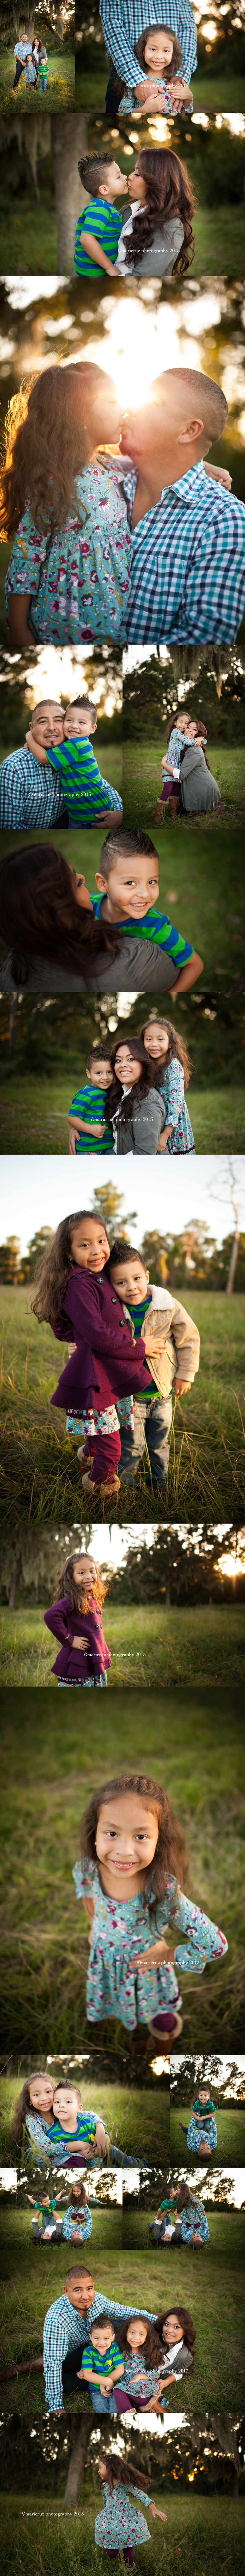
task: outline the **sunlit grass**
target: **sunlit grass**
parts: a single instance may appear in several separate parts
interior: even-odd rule
[[[245,2161],[245,2104],[239,2107],[235,2104],[230,2103],[220,2109],[217,2105],[215,2112],[217,2132],[217,2147],[212,2153],[212,2168],[225,2166],[226,2170],[232,2166],[243,2166]],[[187,2151],[181,2123],[187,2132],[191,2106],[179,2104],[178,2108],[171,2103],[170,2112],[170,2163],[175,2167],[186,2165],[191,2176],[194,2163],[197,2168],[197,2157]]]
[[[167,1500],[168,1516],[192,1517],[197,1504],[213,1522],[218,1516],[242,1518],[245,1496],[244,1300],[240,1294],[228,1301],[224,1294],[185,1291],[185,1304],[199,1327],[201,1338],[201,1365],[188,1399],[174,1403],[170,1443]],[[64,1519],[64,1511],[81,1514],[81,1485],[77,1470],[76,1445],[66,1434],[59,1411],[50,1411],[51,1396],[57,1384],[57,1362],[49,1327],[40,1327],[30,1311],[30,1300],[26,1290],[5,1288],[0,1295],[2,1434],[0,1477],[0,1508],[7,1521],[25,1520],[51,1518],[56,1510]],[[129,1519],[162,1518],[163,1490],[146,1483],[145,1453],[133,1487],[123,1485],[111,1506],[111,1520],[118,1517],[120,1525]],[[108,1517],[107,1501],[98,1503],[97,1518]],[[59,1343],[59,1374],[66,1361],[66,1348]]]
[[[108,1688],[139,1684],[144,1689],[163,1683],[165,1688],[188,1681],[202,1689],[209,1683],[238,1685],[243,1681],[245,1662],[245,1608],[204,1604],[202,1609],[197,1607],[165,1610],[164,1599],[158,1602],[113,1606],[113,1598],[104,1607],[104,1630],[113,1662],[107,1676]],[[39,1689],[51,1684],[51,1670],[59,1646],[45,1628],[42,1607],[25,1609],[18,1606],[12,1614],[5,1609],[0,1612],[0,1680],[10,1686],[33,1686]],[[53,1674],[53,1687],[58,1688],[57,1678]]]
[[[48,79],[46,93],[34,87],[26,87],[23,75],[16,92],[13,87],[16,66],[14,56],[14,36],[12,52],[0,52],[0,107],[3,113],[9,113],[10,109],[15,116],[45,114],[49,111],[71,109],[75,104],[75,56],[66,52],[62,58],[60,50],[49,54],[49,46],[47,40],[48,70]]]

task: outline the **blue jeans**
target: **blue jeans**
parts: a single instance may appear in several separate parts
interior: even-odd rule
[[[139,1462],[144,1456],[145,1462],[146,1482],[149,1487],[151,1480],[144,1442],[144,1427],[146,1438],[153,1485],[159,1484],[165,1492],[166,1486],[169,1450],[169,1439],[172,1416],[172,1399],[171,1392],[168,1398],[161,1396],[147,1406],[147,1398],[134,1405],[134,1428],[132,1433],[120,1425],[121,1443],[120,1481],[133,1486]]]

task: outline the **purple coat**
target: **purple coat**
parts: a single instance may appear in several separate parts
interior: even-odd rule
[[[60,1643],[61,1649],[52,1668],[64,1680],[78,1680],[91,1678],[91,1674],[96,1677],[111,1664],[111,1657],[105,1641],[100,1611],[96,1604],[95,1596],[91,1592],[91,1608],[89,1612],[74,1609],[70,1596],[66,1596],[54,1603],[45,1615],[45,1623]],[[84,1630],[90,1651],[83,1656],[72,1647],[72,1640],[74,1633],[79,1638]]]
[[[77,1348],[61,1375],[51,1403],[79,1413],[82,1408],[92,1408],[94,1401],[98,1412],[125,1393],[142,1392],[149,1394],[149,1375],[144,1355],[145,1347],[143,1341],[133,1347],[129,1328],[119,1301],[105,1273],[95,1279],[77,1268],[72,1271],[66,1287],[60,1322],[56,1328],[56,1338],[76,1341]]]

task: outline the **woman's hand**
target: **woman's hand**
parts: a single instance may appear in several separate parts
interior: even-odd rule
[[[170,1128],[165,1126],[161,1133],[157,1149],[157,1153],[163,1152],[166,1150],[169,1136],[171,1132]]]

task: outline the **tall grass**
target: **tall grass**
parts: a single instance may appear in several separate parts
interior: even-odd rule
[[[184,1290],[184,1302],[199,1327],[201,1338],[200,1371],[185,1402],[174,1401],[166,1501],[167,1516],[193,1519],[197,1510],[213,1522],[221,1518],[243,1519],[245,1506],[244,1300],[240,1294],[229,1300],[222,1294]],[[77,1469],[76,1444],[66,1436],[65,1419],[59,1411],[50,1411],[51,1397],[67,1356],[67,1346],[58,1345],[58,1368],[49,1327],[40,1327],[30,1312],[30,1291],[1,1288],[0,1309],[2,1400],[2,1440],[0,1470],[0,1515],[6,1521],[53,1518],[55,1513],[81,1515],[81,1484]],[[121,1484],[118,1497],[111,1505],[111,1520],[118,1518],[121,1527],[131,1520],[163,1517],[163,1490],[148,1482],[146,1450],[133,1487]],[[97,1518],[108,1518],[108,1503],[98,1503]]]

